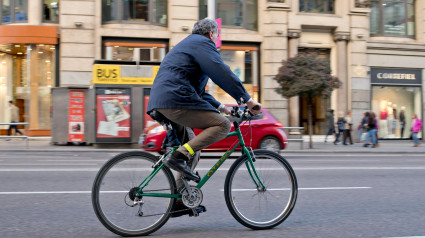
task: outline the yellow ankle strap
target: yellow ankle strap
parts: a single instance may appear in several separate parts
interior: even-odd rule
[[[183,145],[191,155],[194,155],[195,152],[194,151],[190,146],[191,145],[188,145],[187,143]]]

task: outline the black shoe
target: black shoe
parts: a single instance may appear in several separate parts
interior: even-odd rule
[[[343,143],[343,145],[349,145],[347,143]]]
[[[178,217],[185,215],[194,216],[193,211],[193,210],[187,207],[182,203],[177,201],[171,214],[172,219],[173,218]],[[198,206],[194,208],[198,214],[207,211],[205,206],[201,205]]]
[[[164,161],[164,165],[183,174],[184,177],[189,180],[193,180],[194,182],[198,183],[200,182],[200,178],[197,174],[193,173],[187,164],[188,158],[183,154],[178,151],[175,151],[168,159]]]
[[[371,148],[376,148],[376,145],[374,143]]]
[[[368,147],[370,145],[368,144],[364,144],[363,147]]]

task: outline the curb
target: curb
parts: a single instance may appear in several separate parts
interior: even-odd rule
[[[337,150],[319,150],[313,149],[311,150],[307,149],[302,150],[284,150],[280,151],[280,155],[291,155],[298,154],[296,155],[305,154],[318,154],[322,155],[331,154],[390,154],[425,154],[425,151],[397,150],[378,151],[369,149],[364,151],[360,150],[343,151]],[[61,148],[57,149],[51,148],[27,148],[16,148],[0,149],[0,152],[64,152],[71,153],[75,152],[84,153],[98,153],[102,152],[107,153],[119,153],[133,151],[139,151],[136,149],[77,149],[79,148],[73,149]],[[202,154],[205,156],[209,156],[218,157],[223,155],[223,152],[203,152]],[[235,152],[231,157],[237,156],[236,157],[240,156],[240,152]]]

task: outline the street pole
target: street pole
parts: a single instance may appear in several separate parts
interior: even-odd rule
[[[215,0],[208,0],[207,4],[208,18],[214,20],[215,20]],[[214,98],[215,92],[215,86],[214,82],[210,79],[209,78],[208,84],[208,88],[209,94],[213,96]]]

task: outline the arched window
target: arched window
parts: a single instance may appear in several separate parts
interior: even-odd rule
[[[371,3],[370,26],[370,32],[372,36],[394,36],[415,37],[415,0],[372,0]]]

